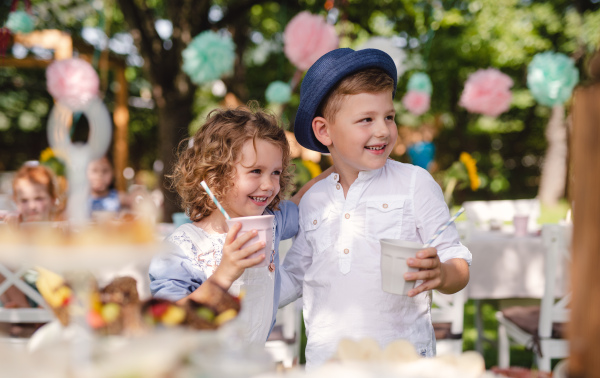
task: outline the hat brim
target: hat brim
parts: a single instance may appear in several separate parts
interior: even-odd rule
[[[338,49],[325,54],[315,62],[307,72],[301,86],[301,97],[294,125],[294,133],[299,144],[308,149],[324,153],[329,153],[329,149],[315,138],[312,128],[312,122],[321,103],[335,85],[344,78],[356,72],[370,68],[380,68],[394,80],[394,97],[397,84],[397,73],[395,65],[391,57],[383,51],[375,49],[365,49],[356,51],[349,49]]]

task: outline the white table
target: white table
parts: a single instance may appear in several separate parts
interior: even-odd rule
[[[472,253],[473,259],[470,271],[470,281],[467,287],[467,296],[472,299],[540,298],[543,296],[545,279],[544,274],[544,266],[545,250],[541,236],[534,234],[518,237],[508,231],[474,231],[464,243]],[[557,288],[562,288],[556,294],[561,297],[564,295],[567,281],[567,271],[566,266],[559,266],[556,280]]]

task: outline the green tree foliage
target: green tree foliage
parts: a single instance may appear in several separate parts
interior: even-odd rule
[[[537,193],[541,159],[546,147],[544,132],[551,110],[536,104],[526,87],[526,67],[536,53],[551,50],[564,53],[575,59],[583,82],[587,80],[585,64],[600,42],[600,5],[597,0],[553,0],[542,2],[527,0],[466,0],[444,1],[394,0],[341,0],[333,2],[339,11],[336,24],[342,47],[356,48],[374,35],[392,37],[408,54],[408,70],[400,79],[397,93],[398,123],[413,128],[425,123],[438,125],[440,131],[435,139],[438,169],[445,170],[456,161],[461,151],[469,151],[477,160],[484,187],[475,194],[467,190],[455,192],[455,201],[479,198],[532,197]],[[130,132],[133,166],[147,166],[156,158],[164,160],[168,172],[176,143],[198,127],[208,111],[222,102],[222,97],[213,94],[211,84],[196,88],[181,71],[181,51],[193,37],[203,30],[228,30],[236,44],[237,61],[234,75],[223,80],[229,90],[244,103],[252,99],[267,106],[264,94],[269,83],[275,80],[290,81],[296,71],[283,54],[283,30],[290,19],[303,9],[327,16],[323,0],[279,1],[255,0],[176,1],[152,0],[109,0],[101,1],[68,0],[53,2],[33,0],[33,6],[38,15],[37,28],[61,28],[79,37],[84,26],[106,29],[111,36],[121,32],[130,32],[144,61],[143,67],[130,67],[127,72],[131,96],[139,97],[143,91],[152,93],[155,109],[136,109],[132,111]],[[465,81],[476,69],[494,67],[511,76],[514,82],[512,108],[496,119],[470,114],[457,104]],[[18,74],[38,82],[39,92],[10,89],[10,96],[4,90],[15,74],[8,68],[0,68],[0,83],[3,89],[0,102],[0,128],[8,118],[10,126],[2,131],[2,139],[21,140],[25,131],[17,126],[17,120],[30,113],[39,120],[33,129],[41,131],[46,120],[31,107],[35,95],[51,106],[48,96],[44,94],[43,77],[29,70]],[[433,83],[432,108],[427,114],[419,118],[409,115],[400,104],[409,76],[416,71],[427,72]],[[298,87],[288,105],[274,110],[280,111],[287,128],[292,129],[298,98]],[[167,40],[161,39],[153,25],[160,19],[170,20],[174,26],[172,36]],[[112,101],[109,89],[104,100]],[[2,163],[7,165],[7,158],[2,156]]]

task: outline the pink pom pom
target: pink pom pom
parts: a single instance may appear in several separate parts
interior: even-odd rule
[[[46,70],[47,88],[48,92],[52,95],[55,100],[66,106],[73,111],[81,111],[90,100],[98,96],[99,90],[99,79],[98,75],[92,66],[87,62],[78,58],[72,58],[53,62]]]
[[[284,32],[284,51],[286,56],[295,66],[301,70],[306,70],[324,54],[338,47],[339,41],[334,26],[326,23],[324,19],[320,16],[304,11],[295,16],[287,25]]]
[[[405,94],[402,100],[403,105],[408,111],[415,115],[420,115],[424,113],[429,110],[430,106],[430,96],[428,93],[417,91],[410,91]]]
[[[512,94],[510,89],[514,83],[510,77],[496,69],[490,68],[485,70],[479,70],[469,76],[460,99],[459,105],[467,109],[469,112],[482,114],[495,117],[508,110],[512,99]]]

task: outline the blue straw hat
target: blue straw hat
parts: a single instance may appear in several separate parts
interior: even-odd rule
[[[391,57],[386,53],[377,49],[367,49],[355,51],[348,48],[343,48],[328,52],[316,61],[307,72],[301,85],[299,107],[295,119],[294,130],[297,141],[305,148],[323,153],[328,153],[328,148],[318,141],[312,130],[312,122],[321,103],[334,86],[342,79],[358,71],[370,68],[379,68],[386,72],[394,81],[394,94],[397,83],[397,73],[395,65]]]

